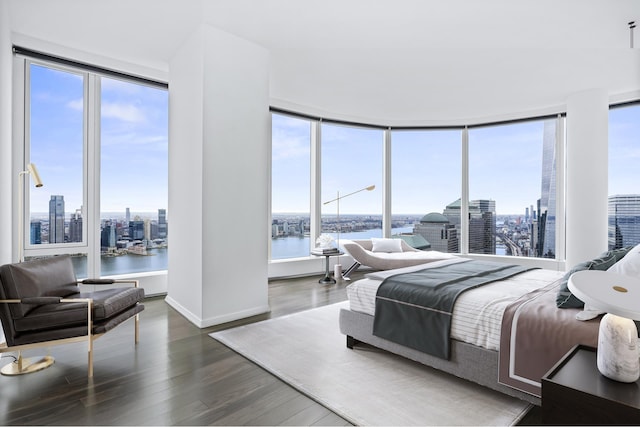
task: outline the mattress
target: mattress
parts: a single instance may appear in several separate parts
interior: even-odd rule
[[[563,276],[564,272],[540,269],[535,269],[509,278],[463,292],[456,301],[453,312],[451,328],[451,338],[491,350],[498,350],[500,345],[500,334],[503,313],[507,307],[523,295],[547,285]],[[464,257],[439,261],[424,265],[366,274],[364,278],[351,284],[346,288],[351,310],[371,315],[375,314],[375,300],[378,287],[387,276],[445,265],[458,262],[465,262]],[[419,331],[419,333],[428,333],[428,331]]]

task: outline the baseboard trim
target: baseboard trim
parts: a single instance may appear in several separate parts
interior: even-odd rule
[[[269,312],[271,308],[267,305],[264,305],[218,316],[211,317],[203,319],[196,315],[169,296],[167,296],[164,301],[177,311],[184,317],[196,326],[200,328],[204,328],[230,322],[241,319]]]

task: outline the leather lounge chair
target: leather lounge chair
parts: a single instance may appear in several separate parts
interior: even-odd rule
[[[3,367],[1,371],[3,375],[17,375],[44,369],[53,363],[52,356],[45,356],[42,360],[32,361],[22,358],[22,350],[86,341],[88,346],[88,377],[93,377],[93,342],[100,337],[127,319],[135,318],[135,343],[139,340],[139,314],[143,309],[144,290],[140,288],[137,280],[90,279],[77,281],[70,256],[63,255],[0,266],[0,317],[5,336],[5,343],[0,344],[0,353],[18,352],[17,360]],[[133,287],[114,287],[92,291],[81,289],[79,284],[96,285],[94,289],[121,283],[132,283]]]

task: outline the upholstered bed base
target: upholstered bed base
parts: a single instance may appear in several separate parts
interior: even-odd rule
[[[524,400],[539,406],[541,403],[539,398],[530,394],[522,392],[498,383],[498,351],[489,350],[459,341],[452,340],[450,360],[441,359],[372,335],[373,325],[373,316],[367,314],[356,312],[346,309],[341,309],[339,319],[340,331],[347,336],[347,342],[350,347],[355,341],[366,343],[379,348],[462,378],[511,396]]]

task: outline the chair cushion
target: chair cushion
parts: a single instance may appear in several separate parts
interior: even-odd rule
[[[87,323],[87,310],[86,303],[71,303],[49,304],[38,306],[27,313],[23,318],[15,319],[15,328],[18,333],[28,332],[37,330],[56,329],[83,325]],[[140,288],[115,288],[91,292],[82,292],[71,295],[66,298],[93,298],[94,302],[93,315],[93,322],[98,323],[111,318],[128,309],[144,299],[144,290]]]

